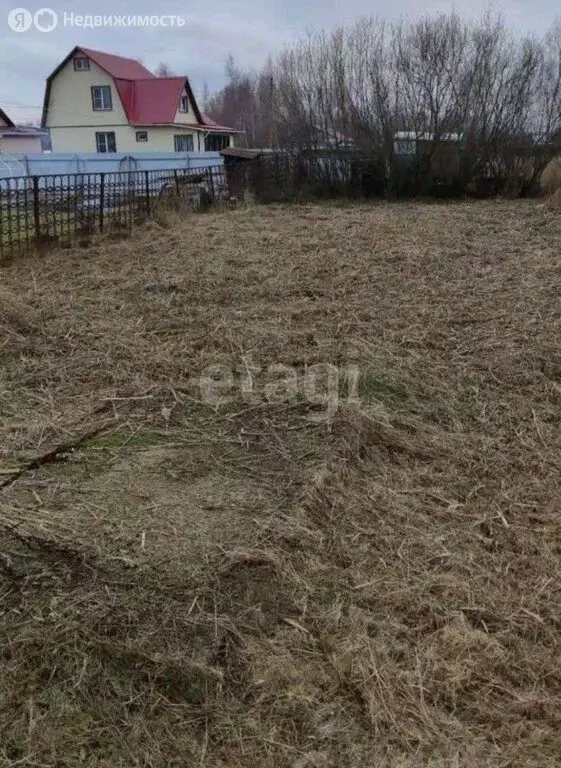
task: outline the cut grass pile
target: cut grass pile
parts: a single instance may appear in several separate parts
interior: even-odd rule
[[[561,218],[526,201],[438,205],[271,206],[189,217],[164,228],[154,223],[130,239],[19,260],[2,270],[0,337],[0,766],[204,766],[212,768],[326,768],[444,766],[556,766],[561,752],[560,562],[561,324]]]

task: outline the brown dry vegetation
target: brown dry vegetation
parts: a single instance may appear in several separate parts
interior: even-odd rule
[[[542,193],[549,195],[554,194],[561,186],[561,165],[558,157],[556,157],[547,164],[542,173],[540,179],[540,185]]]
[[[0,417],[0,633],[3,675],[0,680],[0,765],[5,766],[204,766],[215,768],[328,768],[438,766],[550,766],[561,764],[560,564],[561,220],[557,214],[524,201],[435,205],[399,204],[249,208],[153,224],[129,240],[22,260],[2,270]],[[338,410],[308,400],[302,386],[307,367],[319,363],[360,368],[359,397],[348,401],[350,382],[341,374]],[[218,407],[204,401],[199,384],[201,371],[217,362],[237,369],[234,386]],[[251,370],[256,365],[293,365],[300,381],[298,397],[264,397],[273,375]]]

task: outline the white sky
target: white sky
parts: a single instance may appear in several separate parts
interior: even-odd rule
[[[201,92],[205,78],[211,89],[221,86],[226,55],[231,51],[239,65],[258,67],[270,52],[278,50],[285,42],[296,39],[312,28],[328,28],[366,14],[375,14],[387,19],[413,18],[432,11],[453,10],[476,16],[489,9],[500,12],[509,26],[521,32],[544,33],[561,9],[549,0],[519,1],[497,0],[490,4],[481,0],[473,0],[467,9],[447,0],[406,0],[399,5],[381,0],[247,0],[215,0],[197,3],[174,0],[47,0],[36,2],[0,0],[0,105],[16,122],[39,119],[40,115],[45,79],[75,44],[143,60],[148,69],[154,69],[161,60],[167,61],[176,74],[188,74],[196,91]],[[89,29],[62,25],[64,11],[82,15],[143,14],[181,15],[187,21],[182,28],[150,28],[116,27]],[[18,33],[8,27],[8,14],[21,3],[33,13],[46,5],[59,14],[59,24],[53,32],[43,33],[35,29]]]

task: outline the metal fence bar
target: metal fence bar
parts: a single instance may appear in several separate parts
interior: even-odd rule
[[[146,203],[146,207],[147,215],[150,215],[150,175],[149,171],[145,171],[145,185]]]
[[[156,200],[169,198],[196,206],[204,191],[213,200],[227,197],[224,165],[198,168],[174,168],[162,170],[46,175],[41,176],[0,178],[0,263],[14,256],[31,251],[38,243],[55,241],[68,246],[77,241],[84,245],[94,232],[106,232],[112,229],[129,230],[156,210]]]
[[[104,219],[105,197],[105,173],[101,173],[100,182],[100,195],[99,218],[99,226],[100,232],[103,232],[104,226]]]
[[[41,236],[40,225],[40,218],[39,195],[39,176],[34,176],[32,180],[33,182],[33,210],[34,216],[35,236],[37,239]],[[18,214],[19,217],[19,211]]]

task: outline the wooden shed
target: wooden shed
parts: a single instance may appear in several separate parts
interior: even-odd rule
[[[257,164],[264,153],[261,149],[248,149],[236,147],[229,147],[222,150],[220,153],[224,160],[225,169],[227,182],[230,195],[236,198],[242,198],[248,182],[248,171],[250,167]]]

